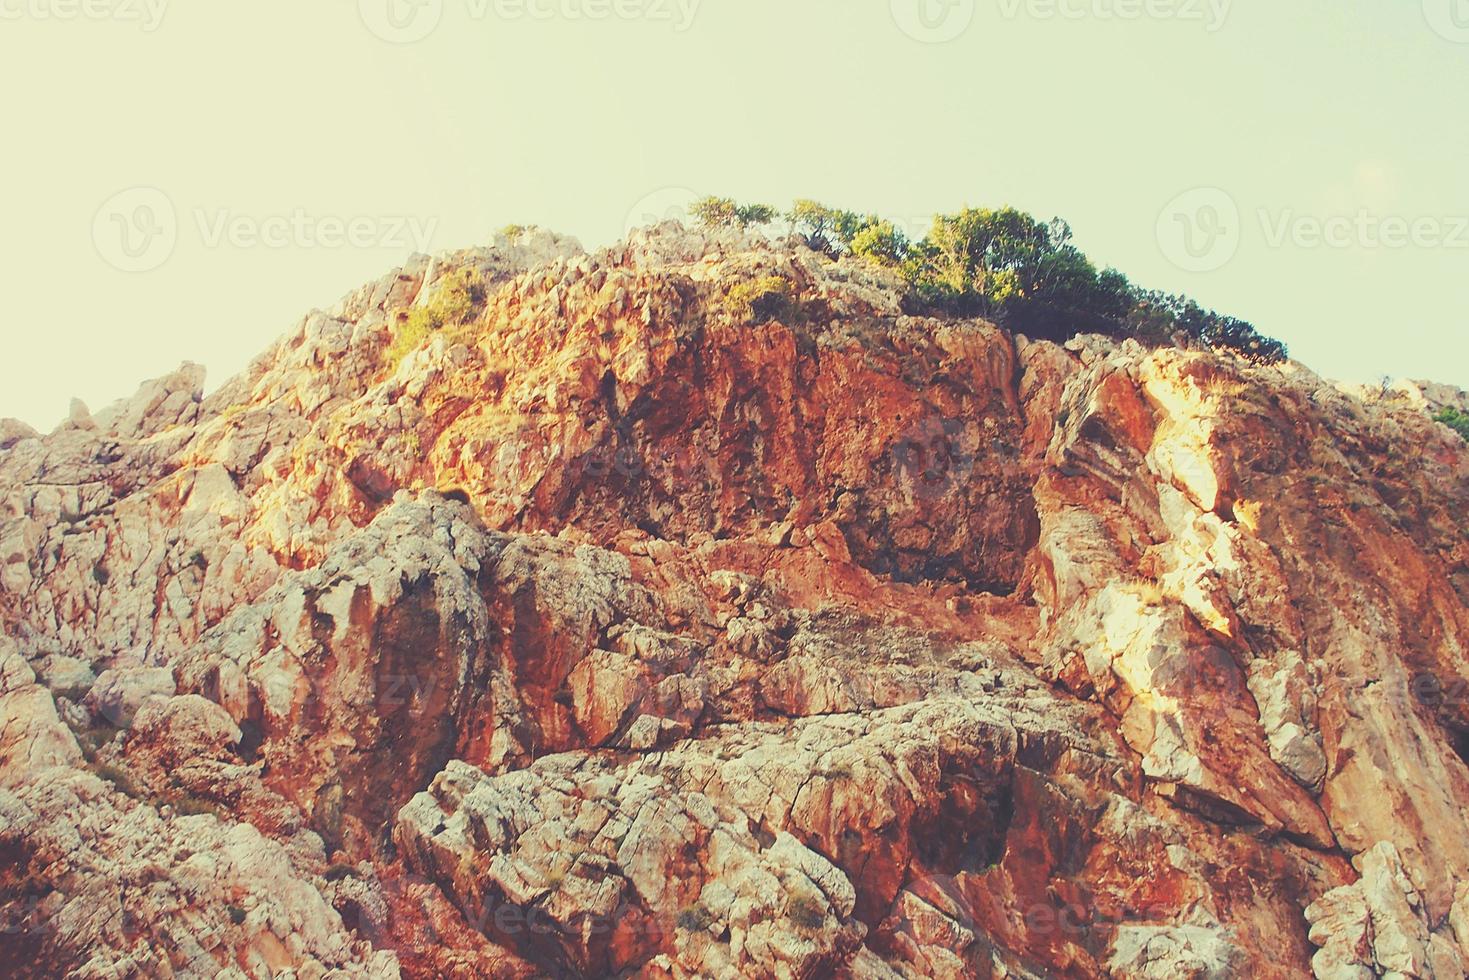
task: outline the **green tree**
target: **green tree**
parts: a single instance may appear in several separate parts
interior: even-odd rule
[[[773,206],[761,204],[741,205],[737,209],[737,219],[741,227],[761,226],[773,222],[779,215],[778,210]]]
[[[966,209],[956,214],[936,216],[929,238],[928,269],[917,270],[932,277],[934,285],[955,299],[995,314],[1015,300],[1037,301],[1064,307],[1089,308],[1104,296],[1096,270],[1084,254],[1070,244],[1071,228],[1063,221],[1042,222],[1025,213],[1008,207],[999,209]],[[1109,279],[1112,295],[1117,285]]]
[[[1097,277],[1096,301],[1106,315],[1112,316],[1120,320],[1126,317],[1133,306],[1135,291],[1127,276],[1116,269],[1107,268]]]
[[[835,255],[845,250],[857,234],[868,224],[877,222],[877,218],[865,218],[853,212],[831,208],[809,199],[799,199],[786,214],[786,218],[796,232],[801,235],[813,250]]]
[[[1469,413],[1462,412],[1453,407],[1446,407],[1434,416],[1435,420],[1448,426],[1456,431],[1464,440],[1469,441]]]
[[[1251,323],[1206,309],[1187,297],[1137,288],[1119,270],[1100,270],[1073,242],[1072,227],[1058,217],[1045,222],[1012,207],[964,210],[935,218],[928,236],[912,242],[891,223],[875,215],[833,208],[811,199],[799,199],[784,216],[809,247],[833,257],[850,254],[899,269],[910,285],[909,305],[917,308],[987,316],[1037,337],[1061,337],[1089,331],[1131,337],[1150,344],[1164,344],[1181,334],[1201,345],[1233,351],[1257,363],[1276,363],[1288,357],[1286,346],[1259,333]],[[710,197],[695,204],[694,215],[705,225],[746,227],[775,219],[775,209],[760,205],[740,205],[731,199]],[[789,302],[788,295],[766,283],[733,290],[731,306],[737,317],[761,317]]]
[[[953,215],[938,215],[928,237],[933,246],[932,259],[934,279],[957,297],[977,296],[987,306],[1014,294],[1023,293],[1035,270],[1034,266],[1048,241],[1047,228],[1029,216],[1010,208],[997,210],[965,209]]]
[[[707,196],[694,202],[690,208],[691,215],[702,225],[709,227],[732,227],[738,223],[739,207],[733,199]]]
[[[831,209],[812,200],[806,199],[798,199],[785,216],[796,232],[804,237],[808,246],[817,251],[825,251],[829,249],[834,238],[835,212]]]
[[[910,247],[907,237],[891,222],[872,219],[853,235],[849,244],[851,254],[871,259],[885,265],[900,265],[908,258]]]
[[[700,224],[709,227],[748,227],[768,224],[778,216],[778,210],[771,206],[761,204],[739,205],[733,199],[709,196],[696,201],[691,207],[691,214]]]

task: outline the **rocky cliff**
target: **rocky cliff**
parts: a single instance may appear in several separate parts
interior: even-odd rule
[[[1259,368],[1229,356],[1078,337],[1063,346],[1015,337],[987,323],[904,316],[900,283],[876,267],[738,233],[696,233],[669,223],[594,255],[543,231],[408,265],[305,322],[208,398],[190,365],[95,417],[81,406],[51,435],[0,423],[0,973],[25,977],[1185,977],[1461,978],[1469,955],[1469,450],[1411,400],[1339,390],[1295,364]],[[394,340],[454,275],[479,283],[473,312],[402,355]]]

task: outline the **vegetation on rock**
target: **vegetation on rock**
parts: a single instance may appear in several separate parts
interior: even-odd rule
[[[785,276],[773,275],[738,283],[731,288],[724,301],[726,311],[737,323],[757,323],[789,315],[793,309],[794,284]]]
[[[758,204],[746,205],[739,205],[730,198],[706,197],[694,203],[691,208],[692,216],[703,225],[714,227],[751,227],[771,223],[778,215],[777,210],[771,206]]]
[[[390,371],[395,371],[403,359],[420,345],[434,332],[449,327],[462,326],[470,321],[478,308],[484,303],[486,294],[485,283],[472,270],[460,269],[448,275],[437,285],[435,293],[429,301],[410,310],[406,319],[399,325],[385,356]]]
[[[0,427],[0,704],[0,975],[216,975],[229,966],[339,977],[542,976],[1310,976],[1313,962],[1345,975],[1465,976],[1469,817],[1462,637],[1469,634],[1463,455],[1428,415],[1464,400],[1447,385],[1336,386],[1308,371],[1250,371],[1237,357],[1087,337],[1072,345],[1020,344],[990,324],[901,317],[914,247],[891,225],[805,203],[798,217],[841,261],[798,243],[668,227],[593,254],[550,232],[407,263],[315,314],[213,397],[188,365],[98,416],[44,435]],[[1224,334],[1229,323],[1160,296],[1141,308],[1122,280],[1056,245],[1063,228],[972,214],[933,237],[934,303],[988,305],[1013,323],[1026,303],[1061,297],[1121,316],[1162,339],[1181,320]],[[413,325],[454,356],[409,359],[382,377],[389,327]]]
[[[914,311],[983,316],[1039,338],[1058,339],[1080,333],[1100,333],[1159,345],[1180,336],[1203,346],[1233,351],[1257,363],[1276,363],[1287,359],[1286,345],[1260,334],[1251,323],[1206,309],[1188,297],[1139,288],[1117,269],[1098,269],[1073,242],[1071,226],[1058,217],[1045,222],[1015,208],[969,209],[936,217],[927,236],[915,243],[891,222],[874,215],[832,208],[812,200],[798,200],[784,216],[792,229],[812,249],[836,257],[852,255],[898,269],[909,285]],[[697,202],[692,211],[701,224],[712,227],[753,226],[773,221],[774,210],[764,205],[741,206],[731,199],[710,197]]]
[[[1453,429],[1464,439],[1469,442],[1469,414],[1452,407],[1446,407],[1435,416],[1435,420],[1448,426]]]

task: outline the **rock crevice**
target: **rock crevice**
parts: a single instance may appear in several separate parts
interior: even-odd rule
[[[909,316],[892,272],[784,241],[662,224],[594,254],[539,229],[406,266],[317,313],[211,396],[190,364],[97,414],[80,407],[52,434],[0,423],[0,918],[0,969],[17,976],[1122,977],[1462,977],[1469,958],[1469,653],[1469,451],[1415,401],[1333,387],[1297,364],[1257,367],[1226,353],[1151,348],[1089,336],[1034,342],[982,321]],[[479,282],[474,309],[404,352],[394,340],[454,276]],[[727,297],[739,283],[772,275],[790,282],[789,304],[746,311]]]

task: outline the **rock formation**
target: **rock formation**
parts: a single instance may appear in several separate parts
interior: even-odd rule
[[[1097,339],[1033,343],[984,322],[906,315],[900,281],[879,267],[756,236],[661,225],[595,254],[541,230],[408,265],[303,322],[241,375],[205,397],[201,370],[187,365],[109,410],[78,410],[50,435],[0,422],[0,973],[14,977],[820,977],[1463,978],[1469,949],[1469,449],[1416,402],[1338,389],[1296,364],[1256,367],[1234,356]],[[477,307],[399,358],[393,341],[454,273],[483,284]],[[789,285],[788,302],[752,309],[729,294],[775,276]]]

